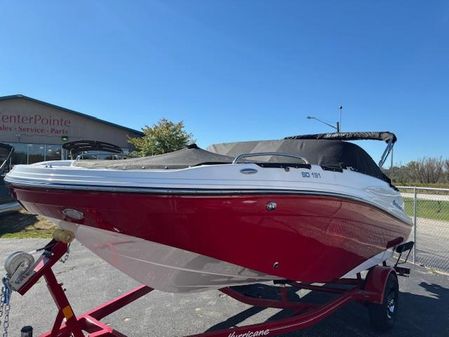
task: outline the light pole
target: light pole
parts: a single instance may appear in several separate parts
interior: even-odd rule
[[[341,127],[341,119],[343,106],[341,104],[339,107],[339,122],[337,122],[337,128],[338,128],[337,132],[339,132]]]
[[[337,133],[339,133],[341,129],[341,116],[343,107],[341,104],[339,107],[339,121],[336,122],[336,125],[333,125],[329,123],[323,121],[313,116],[307,116],[307,119],[313,119],[318,121],[336,130]]]
[[[336,130],[336,132],[340,132],[340,122],[336,122],[336,126],[321,120],[313,116],[308,116],[305,118],[309,119],[313,119],[318,121]]]

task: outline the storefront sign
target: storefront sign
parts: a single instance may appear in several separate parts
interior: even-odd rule
[[[0,132],[16,132],[17,134],[30,135],[68,135],[72,121],[68,119],[36,113],[37,114],[5,113],[0,113]]]

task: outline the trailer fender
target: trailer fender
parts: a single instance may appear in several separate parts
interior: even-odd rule
[[[368,273],[366,277],[364,289],[369,295],[369,302],[381,304],[384,300],[384,293],[388,278],[392,274],[397,280],[397,276],[395,271],[392,267],[378,266],[373,267]]]

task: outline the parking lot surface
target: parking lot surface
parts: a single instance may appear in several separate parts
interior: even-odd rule
[[[236,301],[217,291],[211,291],[194,294],[172,294],[155,291],[102,320],[128,336],[156,336],[160,337],[181,336],[203,332],[207,330],[260,322],[277,318],[289,313],[283,310],[254,308]],[[399,277],[400,287],[399,314],[395,328],[381,336],[449,336],[449,276],[435,273],[423,268],[413,266],[411,277]],[[104,262],[76,242],[72,245],[70,259],[64,264],[58,263],[54,270],[59,281],[63,282],[76,314],[80,314],[137,286],[136,282]],[[20,328],[25,325],[32,325],[34,329],[34,337],[49,330],[56,315],[56,309],[45,285],[45,281],[40,281],[23,297],[16,293],[12,296],[10,322],[10,336],[20,336]],[[368,312],[362,304],[351,303],[311,328],[289,334],[289,337],[298,336],[373,337],[379,335],[370,329]],[[44,245],[47,240],[29,239],[0,239],[0,275],[4,274],[3,261],[11,253],[18,250],[30,251]]]

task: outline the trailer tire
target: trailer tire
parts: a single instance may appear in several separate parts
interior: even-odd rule
[[[388,278],[385,286],[383,303],[379,304],[370,303],[368,308],[370,317],[371,324],[374,329],[379,332],[383,332],[388,330],[393,327],[395,322],[398,309],[399,286],[397,278],[394,274],[390,274]]]

